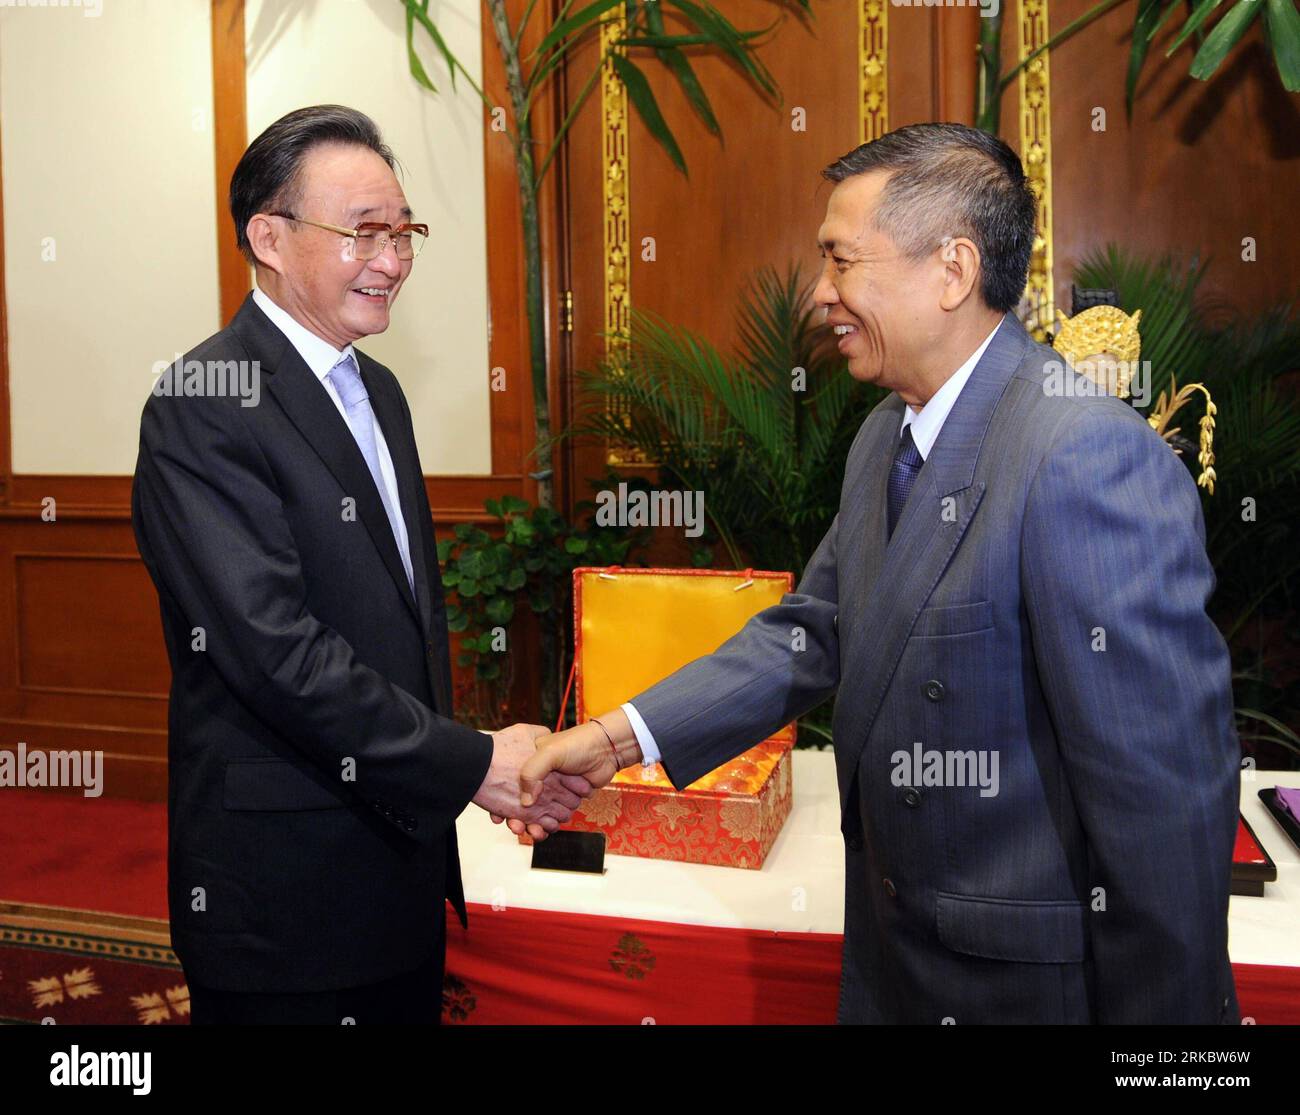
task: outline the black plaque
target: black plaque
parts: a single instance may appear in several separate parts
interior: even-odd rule
[[[601,874],[604,869],[606,838],[604,833],[560,830],[549,835],[545,840],[533,843],[531,868]]]

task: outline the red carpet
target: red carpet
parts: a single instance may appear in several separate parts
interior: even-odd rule
[[[0,800],[0,900],[92,910],[139,917],[166,919],[166,809],[164,803],[144,803],[31,790],[5,789]]]

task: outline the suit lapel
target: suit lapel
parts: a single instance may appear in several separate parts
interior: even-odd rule
[[[891,395],[876,408],[870,417],[862,453],[855,458],[853,474],[846,476],[846,487],[854,495],[842,507],[839,537],[846,540],[846,551],[852,560],[839,562],[841,608],[848,616],[860,614],[869,598],[872,587],[878,583],[886,552],[887,536],[886,498],[888,475],[904,404],[897,395]],[[866,634],[848,622],[841,626],[841,639],[850,643]]]
[[[854,694],[837,717],[835,734],[842,812],[850,816],[849,794],[860,756],[917,618],[952,559],[980,505],[986,486],[974,480],[975,467],[993,412],[1030,341],[1014,317],[1007,315],[958,397],[918,477],[892,538],[886,543],[886,490],[904,405],[895,394],[876,411],[882,418],[864,456],[860,524],[846,536],[848,548],[840,557],[842,604],[857,611],[841,629],[853,633],[844,641],[840,692]]]
[[[288,340],[258,308],[249,295],[231,326],[240,335],[251,354],[260,360],[270,390],[292,423],[338,481],[344,492],[354,499],[357,513],[414,619],[420,620],[388,518],[372,475],[351,431],[325,389]]]
[[[370,396],[373,410],[388,446],[396,476],[402,515],[406,528],[421,622],[426,633],[432,628],[431,587],[428,582],[424,535],[420,519],[423,503],[416,485],[423,486],[423,480],[413,439],[408,436],[400,402],[386,377],[379,376],[372,370],[370,358],[362,356],[360,363],[364,383]]]

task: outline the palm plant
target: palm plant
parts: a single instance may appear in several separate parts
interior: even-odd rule
[[[860,423],[884,392],[851,379],[826,329],[815,322],[810,287],[793,267],[783,275],[767,267],[756,273],[742,293],[738,314],[739,338],[735,354],[723,355],[706,339],[648,313],[634,312],[629,345],[616,349],[595,372],[580,375],[592,404],[566,433],[604,438],[636,450],[660,467],[664,482],[703,492],[706,518],[733,566],[801,571],[837,510],[845,456]]]
[[[757,44],[772,28],[740,30],[707,0],[596,0],[574,11],[574,0],[555,0],[551,25],[535,48],[527,52],[522,41],[539,4],[529,0],[512,26],[506,0],[484,0],[504,67],[512,117],[504,129],[514,153],[521,201],[527,321],[537,449],[538,505],[549,508],[553,503],[551,433],[539,197],[542,185],[577,117],[609,66],[625,89],[630,104],[678,169],[686,173],[685,159],[637,59],[653,58],[674,77],[708,131],[720,135],[720,126],[689,57],[714,50],[735,64],[765,98],[776,99],[780,94],[771,73],[753,54]],[[415,27],[423,28],[447,67],[454,85],[458,77],[468,83],[491,112],[496,108],[462,62],[451,51],[429,10],[429,0],[398,0],[405,8],[409,67],[414,78],[427,90],[438,92],[415,47]],[[537,140],[536,116],[550,86],[563,80],[573,57],[596,39],[595,63],[544,150]],[[791,7],[801,16],[811,16],[810,0],[774,0],[781,7]]]
[[[1190,77],[1209,81],[1230,52],[1242,41],[1262,11],[1261,18],[1279,77],[1287,91],[1300,92],[1300,18],[1293,0],[1236,0],[1210,28],[1210,18],[1222,4],[1222,0],[1136,0],[1126,81],[1126,112],[1131,116],[1137,85],[1155,36],[1178,10],[1184,9],[1183,24],[1164,53],[1167,58],[1191,43],[1197,47],[1189,66]],[[1102,0],[1072,21],[1004,74],[1001,70],[1002,7],[981,20],[977,73],[976,126],[997,133],[1002,93],[1040,55],[1056,47],[1126,0]]]
[[[1273,685],[1262,634],[1266,616],[1288,617],[1293,629],[1300,583],[1300,549],[1294,542],[1294,524],[1300,520],[1300,402],[1282,377],[1300,368],[1300,324],[1288,303],[1217,326],[1206,324],[1207,312],[1217,310],[1197,297],[1206,266],[1167,257],[1154,262],[1136,259],[1112,245],[1087,257],[1075,272],[1075,282],[1082,287],[1115,289],[1125,312],[1141,309],[1141,359],[1151,367],[1150,397],[1168,388],[1170,380],[1204,382],[1217,404],[1215,443],[1217,481],[1214,495],[1202,494],[1207,550],[1218,579],[1211,608],[1218,622],[1239,661],[1235,677],[1243,738],[1271,741],[1300,753],[1300,737],[1273,714],[1293,699],[1281,686]],[[1252,647],[1242,639],[1252,621],[1258,637]],[[1184,428],[1194,427],[1194,419],[1179,417]]]

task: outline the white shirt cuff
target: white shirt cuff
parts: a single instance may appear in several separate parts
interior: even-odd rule
[[[649,728],[639,713],[631,703],[625,703],[621,707],[627,716],[642,752],[643,757],[642,766],[649,766],[660,761],[661,757],[659,749]]]

